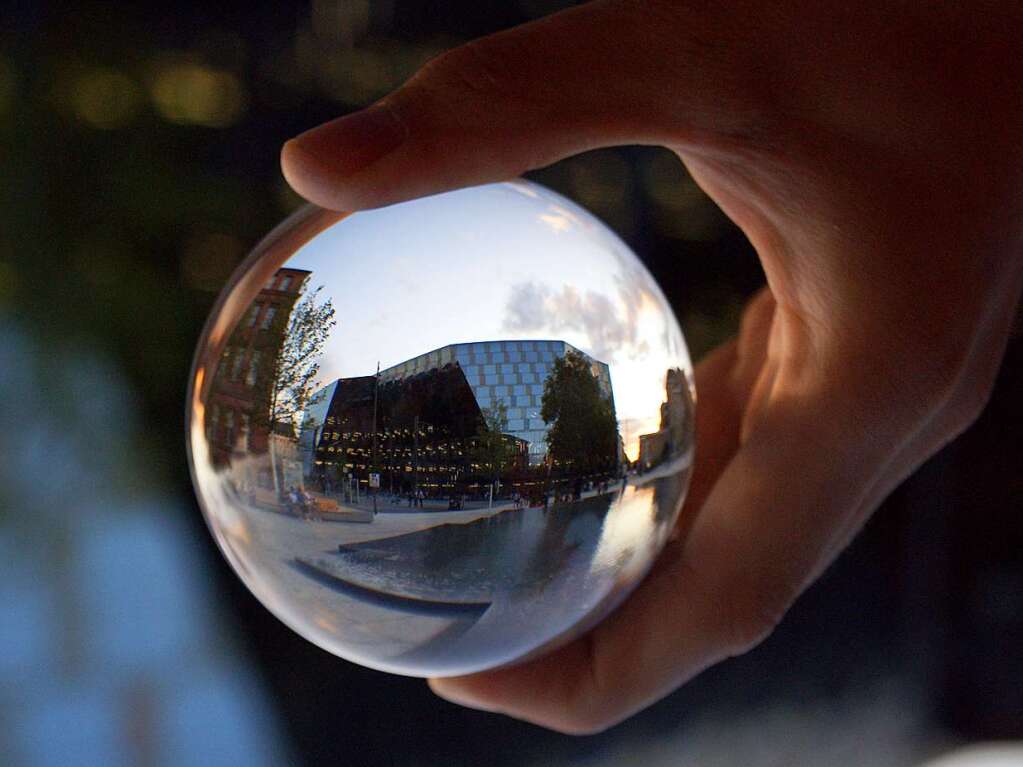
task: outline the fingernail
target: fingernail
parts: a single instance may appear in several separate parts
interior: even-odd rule
[[[301,134],[285,144],[282,155],[284,164],[304,175],[311,173],[315,175],[328,174],[335,179],[349,176],[369,166],[395,149],[404,141],[405,131],[395,114],[387,106],[375,105],[354,114],[337,119]]]

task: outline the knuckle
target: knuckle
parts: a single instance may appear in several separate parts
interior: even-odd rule
[[[782,619],[784,611],[775,612],[764,610],[758,610],[737,617],[731,622],[728,649],[731,654],[736,655],[744,654],[752,650],[768,638],[774,631]]]
[[[965,431],[978,420],[986,408],[993,394],[997,367],[992,370],[968,371],[962,375],[959,384],[949,398],[945,408],[945,412],[951,434],[953,437]]]
[[[730,595],[730,605],[725,608],[725,650],[731,655],[740,655],[750,651],[767,639],[781,622],[795,598],[795,594],[786,589],[765,590],[750,584],[744,588],[736,588]]]
[[[472,95],[487,96],[506,91],[508,85],[506,74],[508,67],[501,64],[496,54],[491,50],[492,46],[482,41],[472,41],[468,43],[440,54],[422,67],[413,79],[413,83],[426,86],[432,89],[442,88]]]

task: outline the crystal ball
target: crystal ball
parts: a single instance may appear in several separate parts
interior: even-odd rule
[[[694,446],[694,392],[691,362],[680,327],[660,288],[630,248],[592,214],[543,186],[521,180],[468,188],[352,215],[305,206],[272,231],[238,269],[220,296],[199,342],[190,382],[187,437],[193,481],[209,528],[233,569],[260,601],[287,625],[326,651],[368,667],[413,676],[461,675],[513,664],[548,651],[595,626],[640,582],[673,530],[690,478]]]

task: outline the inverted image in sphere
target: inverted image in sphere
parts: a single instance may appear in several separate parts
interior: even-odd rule
[[[420,677],[465,674],[520,661],[573,639],[605,616],[640,582],[673,529],[687,487],[693,456],[693,372],[681,330],[659,287],[631,250],[600,221],[564,197],[533,183],[518,181],[460,190],[351,215],[306,206],[263,240],[226,286],[199,342],[189,396],[188,442],[195,485],[208,525],[233,569],[265,606],[301,635],[334,654],[369,667]]]

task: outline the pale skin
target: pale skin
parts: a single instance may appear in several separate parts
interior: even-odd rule
[[[709,666],[758,645],[903,479],[975,420],[987,401],[1017,312],[1023,274],[1023,5],[1004,2],[839,2],[835,0],[601,0],[462,46],[429,63],[403,87],[366,111],[316,127],[284,146],[284,176],[301,195],[327,208],[355,210],[510,177],[592,148],[629,144],[663,145],[675,151],[701,186],[744,231],[762,261],[768,284],[749,304],[738,336],[698,364],[697,468],[677,536],[633,596],[592,632],[544,657],[501,670],[429,681],[436,694],[467,706],[495,711],[568,733],[591,733],[607,728],[664,696]]]

